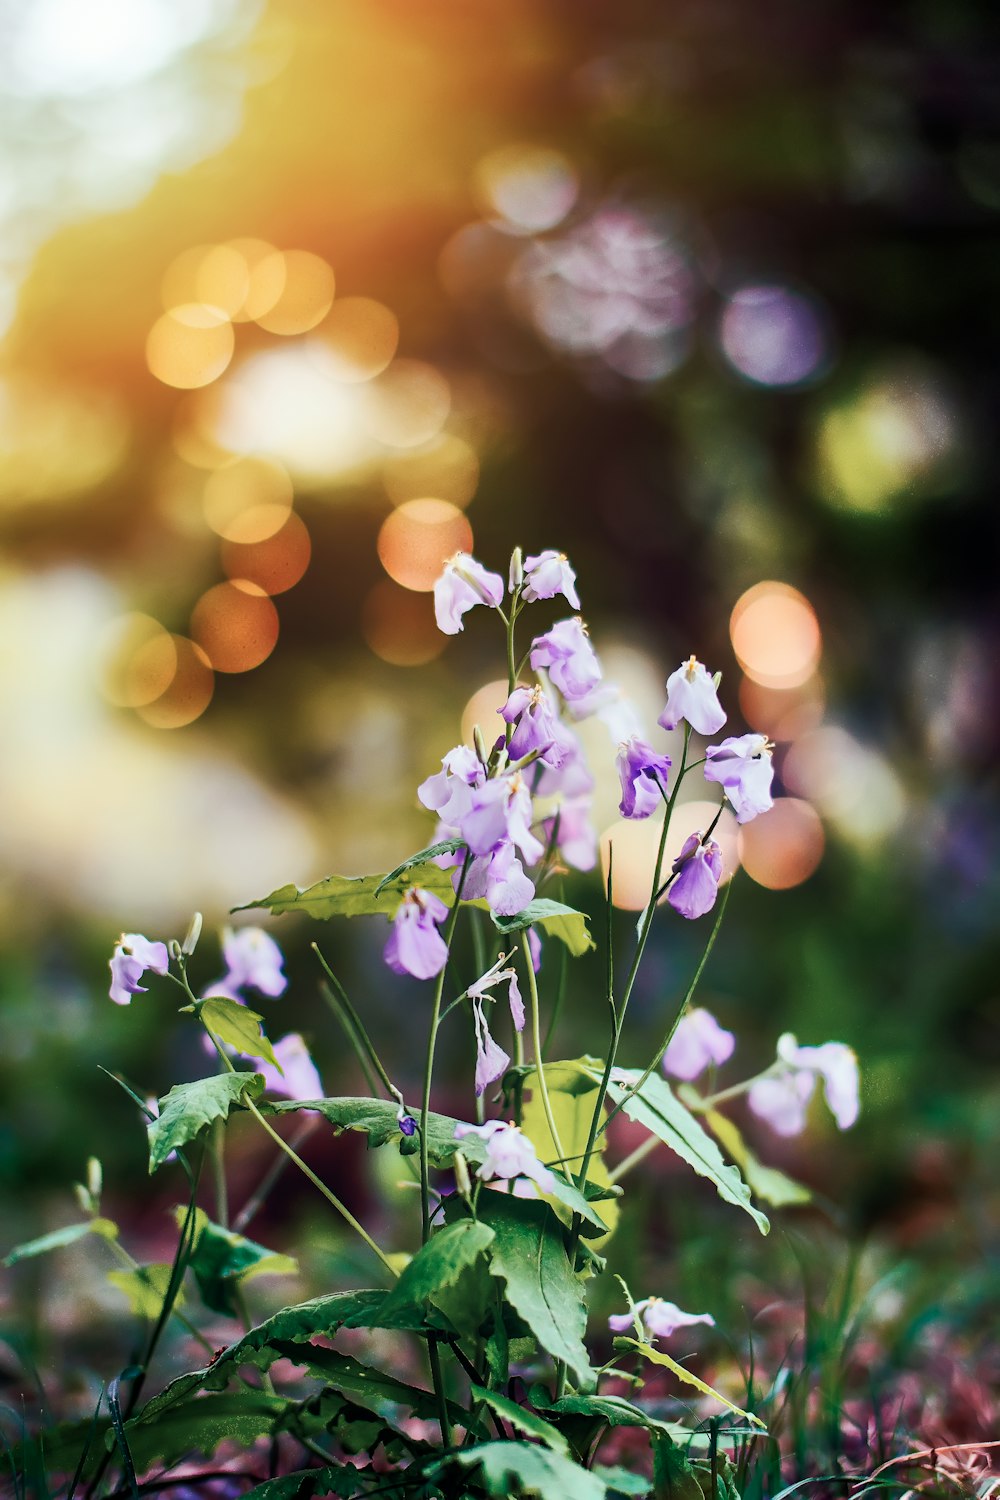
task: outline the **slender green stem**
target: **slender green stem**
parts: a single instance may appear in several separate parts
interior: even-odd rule
[[[435,987],[431,1020],[429,1031],[423,1085],[420,1120],[420,1166],[422,1233],[422,1243],[426,1243],[430,1234],[429,1152],[428,1137],[428,1121],[437,1035],[440,1024],[443,992],[448,966],[447,960],[438,975]],[[465,856],[453,906],[446,923],[444,938],[449,957],[460,909],[462,892],[472,857],[467,849]]]
[[[281,1176],[289,1165],[289,1158],[283,1152],[279,1152],[251,1196],[232,1222],[233,1232],[242,1233],[260,1209]],[[296,1152],[308,1139],[320,1123],[322,1117],[317,1114],[310,1114],[292,1138],[290,1144]]]
[[[658,1137],[651,1135],[617,1165],[609,1174],[608,1180],[610,1184],[616,1183],[650,1154],[660,1143]]]
[[[447,1407],[447,1399],[444,1386],[437,1336],[432,1333],[428,1338],[428,1351],[433,1385],[436,1397],[443,1446],[447,1448],[451,1446],[452,1436]]]
[[[112,1252],[127,1269],[138,1274],[141,1280],[145,1280],[142,1274],[145,1269],[131,1255],[119,1241],[114,1239],[106,1239],[107,1243]],[[170,1310],[170,1316],[174,1317],[202,1347],[211,1355],[214,1351],[213,1346],[198,1329],[177,1307],[173,1306]],[[152,1285],[146,1281],[145,1285]]]
[[[228,1194],[225,1167],[225,1122],[220,1118],[212,1125],[211,1142],[211,1154],[214,1184],[216,1222],[224,1229],[229,1229],[229,1217]]]
[[[532,964],[527,929],[521,929],[521,945],[526,967],[530,1001],[533,1046],[536,1075],[546,1121],[551,1135],[557,1158],[561,1164],[565,1158],[546,1083],[540,1032],[540,1009],[536,978]]]
[[[402,1095],[392,1082],[358,1013],[343,987],[315,942],[310,945],[317,957],[332,987],[332,992],[324,992],[329,1003],[337,1015],[357,1054],[371,1091],[375,1096],[378,1092],[371,1084],[371,1074],[366,1062],[366,1056],[389,1095],[402,1104]]]
[[[705,1113],[715,1109],[721,1104],[741,1096],[749,1090],[754,1083],[782,1072],[784,1065],[779,1062],[770,1065],[759,1073],[738,1084],[729,1087],[714,1094],[700,1097],[696,1102],[692,1100],[688,1107],[697,1113]]]

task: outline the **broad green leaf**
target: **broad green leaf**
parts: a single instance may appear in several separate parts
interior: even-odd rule
[[[209,1308],[217,1312],[234,1314],[239,1311],[236,1293],[238,1285],[260,1274],[297,1274],[297,1262],[289,1256],[275,1252],[213,1223],[200,1208],[196,1213],[194,1246],[190,1261],[202,1298]],[[181,1221],[185,1216],[185,1210],[180,1209],[177,1216]]]
[[[366,1471],[351,1465],[335,1465],[304,1470],[268,1480],[243,1493],[243,1500],[307,1500],[332,1494],[348,1499],[365,1492],[359,1488],[359,1480]]]
[[[634,1349],[650,1362],[671,1370],[678,1379],[717,1401],[748,1422],[766,1432],[766,1425],[753,1414],[738,1407],[715,1389],[701,1380],[684,1366],[673,1359],[667,1353],[652,1348],[648,1343],[631,1338],[621,1337],[615,1340],[615,1347],[626,1347]]]
[[[615,1199],[602,1200],[599,1216],[571,1181],[564,1180],[579,1169],[587,1142],[598,1088],[582,1062],[561,1061],[545,1065],[545,1077],[554,1118],[567,1163],[561,1170],[564,1178],[547,1198],[560,1218],[568,1223],[573,1215],[567,1209],[578,1213],[598,1227],[598,1243],[604,1244],[614,1230],[619,1219],[619,1205]],[[522,1124],[542,1161],[551,1162],[558,1154],[544,1109],[536,1073],[533,1069],[523,1075],[524,1088],[531,1091],[531,1098],[522,1102]],[[589,1166],[587,1182],[600,1187],[609,1187],[609,1175],[601,1154],[608,1138],[603,1134],[598,1140]]]
[[[780,1171],[761,1162],[746,1144],[737,1126],[718,1111],[708,1111],[704,1116],[706,1124],[728,1154],[741,1170],[752,1192],[776,1208],[805,1204],[812,1200],[811,1190]]]
[[[538,1439],[555,1452],[568,1456],[569,1446],[563,1434],[555,1427],[532,1410],[521,1405],[498,1391],[493,1391],[471,1383],[471,1394],[474,1400],[485,1402],[494,1411],[526,1436]]]
[[[692,1435],[679,1424],[665,1421],[653,1416],[623,1397],[612,1395],[578,1394],[565,1397],[554,1403],[544,1402],[543,1408],[549,1416],[581,1416],[597,1419],[612,1427],[640,1427],[664,1433],[673,1440],[684,1441]]]
[[[516,915],[506,917],[491,913],[493,922],[499,931],[505,934],[517,931],[533,926],[540,926],[549,934],[559,938],[567,947],[573,956],[581,956],[596,946],[588,930],[588,915],[558,902],[539,897]]]
[[[472,1264],[492,1243],[495,1233],[487,1224],[471,1219],[464,1219],[440,1229],[417,1253],[403,1272],[379,1312],[379,1325],[385,1327],[392,1327],[397,1316],[406,1309],[421,1308],[429,1301],[434,1301],[439,1293],[453,1286],[463,1271]],[[413,1326],[408,1319],[404,1326]]]
[[[698,1480],[697,1472],[687,1455],[661,1434],[653,1434],[652,1439],[654,1466],[654,1483],[656,1496],[669,1500],[705,1500],[705,1494]],[[718,1500],[717,1496],[711,1500]]]
[[[380,1411],[382,1404],[391,1403],[408,1408],[416,1415],[430,1420],[437,1417],[436,1399],[431,1392],[417,1388],[335,1349],[308,1343],[276,1340],[269,1346],[272,1359],[284,1357],[299,1365],[303,1365],[329,1383],[337,1394],[345,1395],[369,1411]],[[449,1409],[454,1419],[465,1423],[468,1412],[450,1402]]]
[[[286,1414],[296,1405],[286,1398],[244,1388],[240,1392],[199,1396],[151,1416],[146,1415],[149,1409],[125,1423],[125,1433],[137,1472],[146,1470],[156,1463],[173,1464],[196,1452],[209,1459],[220,1443],[229,1439],[247,1449],[260,1437],[281,1431]]]
[[[395,881],[413,868],[426,863],[441,855],[456,852],[466,846],[464,840],[459,837],[452,837],[427,847],[405,860],[391,872],[379,880],[374,892],[376,898]],[[426,886],[426,881],[419,882]]]
[[[68,1225],[13,1248],[4,1259],[2,1265],[10,1267],[23,1260],[35,1257],[74,1244],[93,1231],[107,1238],[117,1238],[117,1227],[109,1220],[95,1219],[87,1222]]]
[[[764,1235],[770,1228],[767,1217],[752,1204],[750,1192],[737,1167],[726,1163],[715,1141],[674,1094],[663,1078],[654,1073],[645,1080],[639,1093],[630,1093],[630,1086],[638,1082],[642,1075],[638,1070],[616,1070],[615,1081],[609,1085],[609,1097],[614,1105],[625,1100],[622,1106],[626,1115],[644,1126],[691,1166],[696,1172],[712,1181],[721,1197],[749,1214]]]
[[[392,917],[408,889],[417,886],[432,892],[448,905],[453,904],[455,895],[450,872],[428,863],[415,873],[408,868],[394,878],[378,875],[355,877],[332,876],[304,888],[288,884],[259,899],[233,909],[237,911],[266,908],[274,915],[290,913],[305,913],[317,920],[326,920],[335,916],[382,915]]]
[[[604,1500],[606,1487],[599,1477],[561,1454],[544,1447],[520,1441],[497,1441],[461,1450],[454,1454],[454,1460],[466,1467],[479,1467],[483,1485],[490,1496],[536,1495],[545,1500],[566,1500],[567,1495],[576,1500]]]
[[[619,1466],[610,1467],[598,1464],[593,1466],[592,1473],[602,1480],[610,1495],[641,1496],[648,1495],[652,1489],[652,1481],[644,1476],[634,1473]]]
[[[363,1131],[367,1135],[369,1147],[378,1147],[402,1139],[395,1103],[380,1099],[347,1096],[309,1101],[296,1100],[268,1102],[262,1106],[264,1112],[277,1114],[308,1110],[320,1113],[339,1131],[347,1129]],[[431,1163],[439,1167],[448,1165],[460,1145],[467,1160],[473,1163],[482,1162],[487,1144],[476,1136],[468,1136],[460,1142],[455,1137],[455,1127],[460,1122],[452,1117],[431,1113],[428,1118],[428,1149]]]
[[[147,1403],[140,1415],[152,1417],[178,1403],[200,1388],[212,1391],[222,1390],[241,1368],[248,1365],[265,1371],[280,1356],[275,1350],[276,1345],[303,1343],[315,1336],[331,1337],[340,1327],[369,1327],[377,1325],[377,1314],[387,1294],[384,1290],[365,1290],[328,1294],[278,1311],[218,1354],[209,1366],[177,1377]]]
[[[133,1269],[111,1270],[105,1278],[127,1296],[133,1313],[144,1319],[155,1321],[160,1315],[173,1268],[170,1263],[155,1263]],[[174,1301],[175,1308],[183,1305],[184,1297],[179,1288]]]
[[[270,1042],[263,1031],[263,1017],[237,1001],[222,996],[209,996],[201,1006],[199,1015],[209,1031],[241,1053],[252,1058],[263,1058],[282,1072],[275,1056]]]
[[[489,1250],[491,1275],[505,1280],[508,1300],[542,1346],[554,1359],[565,1361],[580,1385],[592,1385],[594,1378],[583,1339],[587,1324],[583,1283],[571,1268],[564,1241],[564,1228],[545,1202],[485,1192],[478,1198],[478,1217],[493,1228],[496,1236]]]
[[[227,1073],[210,1076],[193,1082],[174,1086],[160,1102],[160,1116],[148,1125],[151,1173],[164,1163],[170,1153],[195,1138],[206,1125],[227,1117],[232,1108],[241,1106],[245,1099],[260,1096],[264,1086],[263,1076],[253,1072]]]

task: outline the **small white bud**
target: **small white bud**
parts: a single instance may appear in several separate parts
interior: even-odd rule
[[[101,1196],[103,1184],[103,1175],[101,1162],[97,1158],[92,1156],[87,1161],[86,1177],[88,1190],[95,1203],[99,1202]]]
[[[461,1150],[456,1150],[452,1159],[457,1191],[464,1199],[470,1199],[472,1189],[467,1162]]]
[[[86,1187],[80,1183],[73,1183],[73,1189],[75,1198],[82,1212],[90,1218],[97,1212],[96,1207]]]
[[[483,766],[487,766],[489,759],[489,752],[486,745],[484,736],[479,725],[476,723],[473,727],[473,738],[475,750],[478,757]]]
[[[509,572],[509,587],[512,594],[522,587],[524,579],[522,549],[516,546],[511,557]]]
[[[191,956],[195,950],[201,934],[203,922],[202,914],[196,911],[193,915],[183,942],[181,946],[182,953],[187,956]]]
[[[175,938],[171,938],[167,945],[169,954],[171,959],[176,962],[180,960],[184,954],[180,944]]]

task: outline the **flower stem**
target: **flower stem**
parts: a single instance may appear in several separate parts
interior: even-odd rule
[[[533,967],[527,929],[522,929],[521,944],[527,973],[531,1010],[532,1034],[536,1075],[544,1112],[557,1157],[560,1164],[566,1159],[553,1113],[545,1077],[540,1030],[540,1010],[536,978]]]
[[[617,1165],[609,1174],[608,1181],[610,1185],[617,1182],[650,1154],[660,1143],[658,1137],[651,1135]]]
[[[427,1046],[420,1118],[420,1163],[422,1243],[426,1243],[430,1234],[429,1152],[427,1133],[437,1033],[440,1025],[443,991],[448,965],[446,961],[437,977]],[[453,905],[443,934],[449,958],[461,903],[462,892],[471,860],[471,856],[467,849]]]

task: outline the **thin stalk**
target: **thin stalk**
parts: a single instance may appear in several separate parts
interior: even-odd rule
[[[224,1229],[229,1229],[229,1212],[224,1153],[225,1149],[225,1127],[223,1119],[219,1119],[213,1125],[211,1135],[211,1155],[214,1185],[216,1222]]]
[[[289,1159],[283,1152],[278,1154],[249,1199],[233,1220],[232,1227],[235,1232],[242,1233],[258,1212],[281,1176],[289,1165]],[[308,1139],[320,1123],[321,1116],[312,1113],[292,1138],[290,1145],[297,1151]]]
[[[169,1312],[210,1355],[214,1353],[214,1347],[178,1308],[174,1305]],[[143,1268],[116,1239],[108,1239],[106,1242],[122,1264],[132,1272],[140,1273],[140,1280]]]
[[[564,944],[559,943],[559,974],[555,999],[551,1012],[543,1044],[543,1052],[548,1050],[560,1014],[564,1003],[567,983],[568,967],[568,951]],[[563,892],[560,888],[559,898],[562,899]]]
[[[532,1035],[536,1076],[545,1116],[559,1163],[564,1161],[564,1153],[552,1108],[545,1077],[540,1031],[540,1009],[536,978],[531,959],[531,952],[526,928],[521,930],[521,943],[527,974],[531,1012]]]
[[[357,1011],[350,1000],[343,986],[328,964],[316,943],[311,945],[332,987],[332,992],[327,995],[328,1000],[355,1048],[370,1087],[370,1072],[366,1066],[362,1050],[390,1096],[402,1102],[400,1092],[393,1084]],[[373,1096],[378,1093],[372,1088]]]
[[[660,1143],[658,1137],[651,1135],[625,1158],[609,1173],[608,1180],[611,1185],[617,1182],[650,1154]]]
[[[446,961],[437,977],[428,1040],[423,1085],[420,1120],[420,1172],[422,1228],[422,1243],[426,1243],[430,1234],[429,1168],[429,1151],[427,1133],[431,1091],[437,1035],[440,1024],[443,992],[448,965]],[[454,904],[448,918],[444,934],[444,940],[450,957],[451,949],[460,908],[462,892],[471,860],[470,854],[466,850]]]

